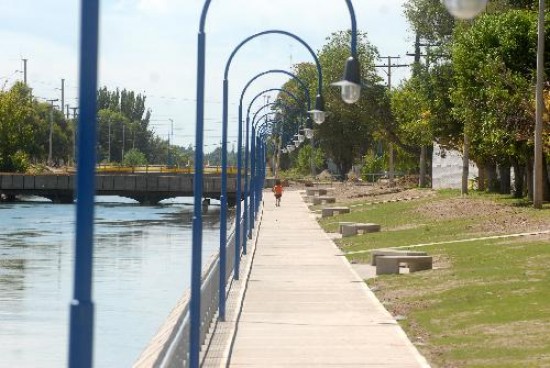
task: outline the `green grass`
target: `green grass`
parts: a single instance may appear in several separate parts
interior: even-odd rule
[[[368,282],[370,286],[377,286],[377,296],[394,315],[402,315],[406,317],[401,323],[411,340],[428,359],[432,367],[550,367],[550,241],[529,237],[521,237],[424,246],[420,248],[434,257],[435,269],[406,275],[381,276]],[[418,209],[431,203],[457,196],[457,192],[443,192],[434,198],[361,207],[352,213],[320,220],[326,231],[337,231],[337,221],[375,222],[382,225],[382,232],[342,239],[339,244],[345,251],[359,251],[388,246],[399,246],[489,235],[474,232],[474,225],[492,219],[490,214],[476,214],[458,219],[430,219],[420,214]],[[517,209],[513,214],[530,220],[547,221],[550,229],[550,213],[548,209],[537,211],[523,205],[521,201],[504,196],[473,194],[469,201],[491,200]],[[352,261],[367,261],[368,252],[347,256]]]

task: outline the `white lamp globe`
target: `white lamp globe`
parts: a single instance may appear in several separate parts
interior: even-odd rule
[[[341,97],[344,102],[348,104],[353,104],[357,102],[360,98],[361,94],[361,86],[357,84],[350,82],[346,82],[348,83],[342,83],[341,86]]]
[[[304,131],[305,137],[308,139],[312,139],[314,135],[313,130],[314,129],[309,128],[305,128]]]
[[[305,136],[301,134],[298,134],[297,138],[299,142],[299,143],[303,143],[305,139]]]
[[[326,112],[324,111],[316,110],[312,110],[311,112],[313,120],[315,123],[320,125],[321,124],[325,121],[326,116]]]
[[[465,20],[472,19],[484,10],[487,4],[487,0],[443,0],[444,4],[451,15],[456,18]]]

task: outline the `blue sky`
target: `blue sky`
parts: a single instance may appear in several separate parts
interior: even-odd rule
[[[144,93],[148,98],[147,105],[153,111],[152,124],[159,135],[166,137],[170,129],[169,119],[174,119],[174,141],[178,144],[193,144],[195,127],[196,41],[200,14],[204,0],[102,0],[101,6],[100,71],[99,84],[111,88],[125,88]],[[299,35],[315,50],[319,50],[332,32],[350,28],[349,14],[344,0],[212,0],[207,21],[207,83],[205,114],[205,150],[210,151],[219,143],[221,132],[221,100],[223,72],[227,58],[236,45],[249,35],[269,29],[282,29]],[[0,0],[0,79],[0,86],[22,78],[22,58],[28,58],[28,81],[37,96],[44,99],[60,98],[60,78],[66,79],[66,103],[77,107],[77,92],[79,0]],[[247,81],[256,74],[269,69],[289,69],[293,63],[312,60],[303,46],[289,38],[278,35],[269,35],[254,40],[241,49],[233,62],[230,72],[230,142],[236,139],[236,108],[240,92]],[[410,63],[410,58],[404,55],[412,50],[413,36],[403,16],[402,6],[405,0],[353,0],[359,30],[367,32],[369,39],[383,55],[402,56],[401,62]],[[281,86],[285,80],[284,76],[272,75],[256,81],[250,91],[250,98],[261,90]],[[394,84],[408,75],[408,67],[395,70]]]

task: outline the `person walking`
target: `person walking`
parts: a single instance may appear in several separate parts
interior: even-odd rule
[[[278,178],[275,183],[275,185],[272,190],[273,190],[275,197],[275,203],[278,208],[280,205],[282,195],[283,191],[283,187],[280,180]]]

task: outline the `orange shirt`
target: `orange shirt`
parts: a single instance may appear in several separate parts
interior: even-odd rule
[[[273,189],[274,193],[277,194],[282,194],[283,190],[283,186],[281,185],[275,185]]]

